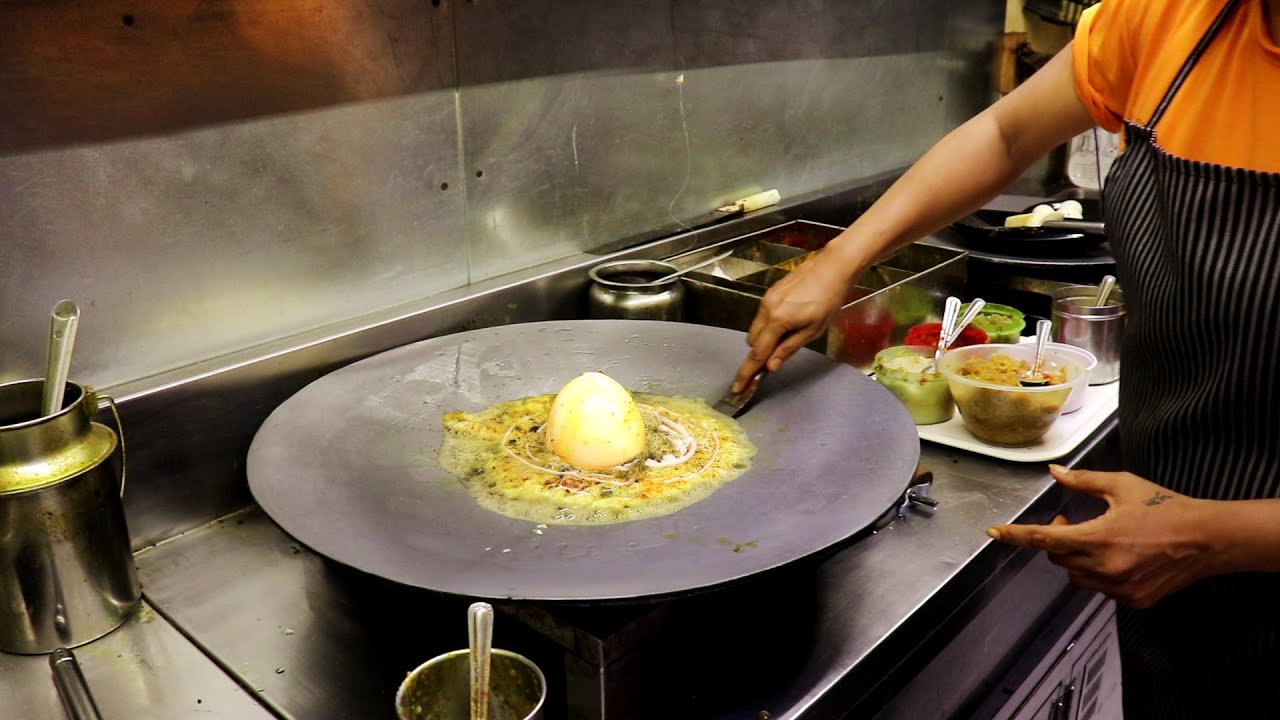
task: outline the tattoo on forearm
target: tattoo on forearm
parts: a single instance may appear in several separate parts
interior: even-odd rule
[[[1151,499],[1144,501],[1144,504],[1148,506],[1157,506],[1173,498],[1172,495],[1163,493],[1157,490]]]

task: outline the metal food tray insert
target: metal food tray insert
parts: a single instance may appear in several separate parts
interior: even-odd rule
[[[902,342],[908,329],[918,323],[939,321],[944,297],[962,294],[966,278],[966,251],[919,241],[876,262],[858,277],[827,332],[809,347],[869,373],[877,351]],[[797,219],[670,259],[675,267],[687,267],[732,247],[734,251],[724,260],[686,275],[686,321],[747,331],[766,290],[813,257],[844,229],[837,226]]]

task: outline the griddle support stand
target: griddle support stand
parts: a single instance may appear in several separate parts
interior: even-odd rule
[[[939,501],[929,495],[933,479],[932,472],[918,466],[909,484],[897,503],[892,507],[871,526],[877,532],[889,526],[895,520],[906,517],[909,511],[913,510],[931,517],[939,507]]]

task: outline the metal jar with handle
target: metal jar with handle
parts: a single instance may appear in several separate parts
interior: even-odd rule
[[[112,400],[68,381],[61,411],[41,417],[42,379],[0,384],[0,650],[24,654],[47,653],[61,647],[74,647],[95,639],[122,625],[140,601],[140,590],[122,503],[125,477],[123,435],[91,419],[101,406],[115,410]]]

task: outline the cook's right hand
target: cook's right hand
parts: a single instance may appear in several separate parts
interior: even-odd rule
[[[824,266],[819,257],[804,263],[777,283],[765,294],[747,335],[750,351],[740,367],[732,387],[735,392],[739,392],[762,367],[774,372],[798,350],[819,336],[826,328],[832,316],[842,306],[848,283],[844,276],[830,265]]]

